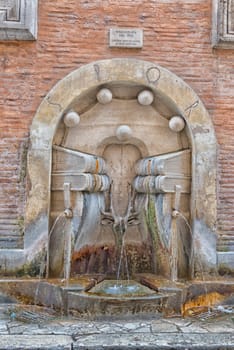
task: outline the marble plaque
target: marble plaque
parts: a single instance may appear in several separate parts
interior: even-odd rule
[[[112,47],[133,48],[142,48],[143,46],[143,30],[138,28],[111,28],[109,34],[109,46]]]

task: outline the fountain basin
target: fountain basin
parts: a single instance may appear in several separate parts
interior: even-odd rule
[[[156,291],[145,286],[133,280],[127,281],[129,280],[122,280],[118,281],[114,280],[104,280],[93,287],[87,291],[89,293],[88,294],[92,295],[101,296],[109,298],[132,298],[145,297],[151,295],[155,295]]]
[[[104,280],[85,291],[79,291],[75,292],[74,290],[68,293],[67,306],[68,312],[74,314],[89,315],[93,317],[105,315],[106,316],[123,316],[135,314],[153,314],[153,315],[161,313],[165,310],[170,299],[175,297],[175,293],[171,292],[157,292],[156,289],[152,289],[136,281],[132,280],[129,281],[125,280],[115,281],[117,280]]]
[[[209,310],[220,305],[230,307],[234,309],[234,280],[192,281],[184,283],[172,282],[165,279],[161,279],[154,275],[150,274],[145,274],[140,276],[136,276],[136,281],[122,282],[122,287],[118,289],[116,294],[116,281],[104,280],[104,276],[88,276],[72,279],[67,287],[65,282],[57,279],[44,280],[30,279],[4,279],[0,280],[0,292],[6,296],[13,296],[23,305],[27,304],[44,306],[57,310],[63,314],[71,314],[78,317],[95,319],[102,316],[121,317],[135,315],[144,315],[157,317],[157,315],[173,315],[190,316],[207,308]]]
[[[74,315],[88,315],[92,317],[101,316],[124,316],[136,314],[151,314],[155,315],[163,312],[167,307],[170,298],[175,297],[175,293],[171,292],[158,292],[143,285],[135,281],[126,281],[124,280],[116,282],[116,280],[105,280],[86,291],[79,291],[75,292],[74,290],[68,293],[67,304],[67,309],[68,313],[72,313]]]

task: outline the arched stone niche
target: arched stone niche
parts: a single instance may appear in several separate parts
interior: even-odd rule
[[[212,122],[202,102],[193,90],[181,79],[166,69],[150,62],[135,59],[121,58],[103,60],[91,63],[76,70],[57,83],[44,99],[39,108],[33,120],[30,135],[31,144],[28,154],[28,176],[30,189],[28,195],[27,202],[25,232],[25,261],[31,261],[47,247],[49,232],[54,221],[51,217],[51,210],[54,205],[51,198],[52,160],[53,146],[63,146],[69,149],[73,149],[110,159],[112,145],[130,144],[138,150],[129,150],[134,153],[133,158],[139,153],[142,158],[184,150],[191,150],[191,187],[189,193],[189,202],[186,198],[189,214],[186,219],[190,222],[191,230],[187,228],[187,237],[191,236],[191,250],[190,269],[197,271],[210,271],[216,268],[216,236],[215,232],[216,216],[216,141]],[[87,144],[81,134],[72,144],[67,143],[67,134],[75,133],[76,128],[65,126],[71,122],[77,123],[71,118],[65,123],[64,118],[70,111],[74,111],[82,117],[85,122],[83,127],[95,129],[95,116],[107,114],[112,115],[109,102],[115,110],[123,111],[127,104],[136,114],[136,124],[125,115],[126,122],[119,122],[120,130],[117,126],[109,125],[109,136],[102,136],[102,129],[99,128],[97,140],[92,132],[93,142],[86,149]],[[152,145],[147,144],[148,134],[141,138],[138,134],[140,125],[139,116],[143,116],[141,120],[142,126],[147,122],[143,110],[150,114],[153,110],[165,131],[163,147],[163,151],[157,150],[160,146],[155,138],[155,150]],[[169,200],[173,202],[170,210],[176,209],[174,189],[169,196],[157,196],[155,202],[156,214],[162,211],[161,225],[163,221],[163,211]],[[110,102],[104,93],[101,104],[97,99],[97,94],[104,88],[114,93]],[[150,96],[142,96],[139,104],[139,95],[142,91],[146,91],[153,95],[153,99],[150,103]],[[181,120],[185,122],[185,128],[181,132],[180,127]],[[179,125],[176,120],[171,121],[173,116],[180,116]],[[130,131],[122,128],[131,124]],[[186,209],[184,209],[183,216],[186,216]],[[168,251],[174,249],[173,244]],[[172,131],[169,127],[169,120],[171,124]],[[95,150],[94,144],[99,145]],[[173,226],[172,219],[169,224]],[[169,272],[165,271],[167,277]],[[103,139],[100,143],[98,139]]]

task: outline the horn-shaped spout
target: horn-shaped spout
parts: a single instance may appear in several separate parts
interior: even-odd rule
[[[128,204],[125,212],[124,215],[119,215],[114,208],[111,187],[110,188],[109,194],[110,198],[110,211],[107,211],[101,210],[101,223],[104,225],[112,225],[112,230],[114,234],[115,240],[117,246],[121,246],[122,245],[123,237],[125,234],[127,230],[128,226],[138,225],[139,221],[138,217],[140,213],[139,211],[134,211],[134,203],[135,193],[131,186],[129,185],[130,190],[128,192]]]

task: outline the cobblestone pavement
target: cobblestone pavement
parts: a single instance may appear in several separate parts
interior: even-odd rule
[[[127,318],[123,320],[102,320],[90,321],[77,319],[73,317],[67,318],[43,311],[42,308],[34,307],[23,309],[19,309],[14,305],[0,304],[0,350],[51,349],[70,349],[68,350],[93,349],[181,349],[187,350],[194,349],[234,349],[234,313],[205,314],[195,318],[183,318],[179,317],[163,318],[159,316],[145,319],[137,316],[131,319]]]

